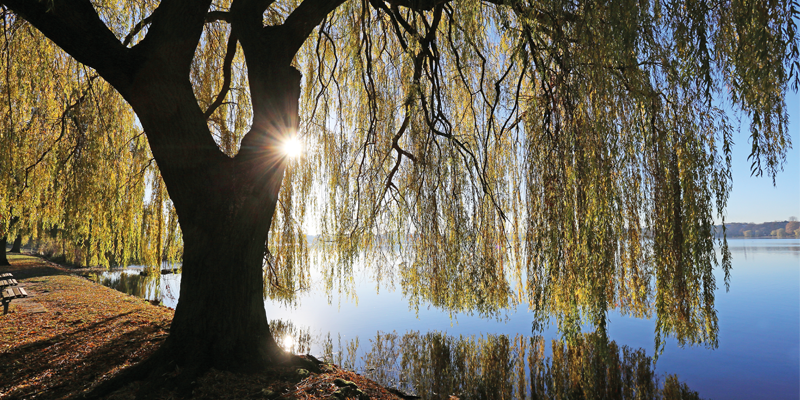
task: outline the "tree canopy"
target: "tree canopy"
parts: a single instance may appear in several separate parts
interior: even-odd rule
[[[361,258],[381,280],[399,278],[409,297],[458,311],[473,309],[489,315],[508,303],[527,304],[536,314],[535,326],[554,316],[561,331],[573,336],[586,321],[603,331],[608,310],[657,318],[656,337],[673,336],[681,343],[717,344],[713,268],[720,264],[728,277],[731,259],[723,236],[721,260],[715,256],[714,217],[722,219],[731,186],[732,109],[747,116],[753,174],[776,175],[790,146],[785,91],[798,86],[797,1],[616,1],[612,2],[491,0],[209,0],[203,1],[5,0],[1,2],[85,66],[72,79],[85,82],[96,73],[117,90],[136,113],[177,213],[184,244],[181,298],[166,349],[197,344],[222,366],[267,355],[270,350],[244,351],[269,336],[259,296],[286,294],[305,283],[309,264],[306,229],[320,229],[331,285],[352,273],[353,265]],[[280,151],[282,143],[297,135],[306,146],[303,158],[289,159]],[[200,290],[214,283],[223,302]],[[205,316],[227,313],[225,306],[238,308],[223,321]],[[19,126],[7,132],[29,139]],[[98,131],[94,144],[110,139]],[[177,355],[179,365],[196,359]],[[240,273],[245,284],[226,277]]]
[[[177,226],[177,218],[169,211],[168,198],[142,132],[135,122],[135,116],[119,95],[90,69],[76,62],[27,23],[5,10],[4,14],[2,72],[4,79],[1,110],[3,116],[2,159],[0,166],[3,175],[0,220],[0,236],[18,235],[35,239],[41,252],[63,254],[67,262],[83,265],[124,265],[134,260],[158,266],[157,259],[174,257],[179,245],[179,237],[170,242],[166,231]],[[144,199],[146,182],[152,184],[151,199]]]

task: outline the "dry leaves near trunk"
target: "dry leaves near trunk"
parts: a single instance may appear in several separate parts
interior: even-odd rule
[[[11,255],[11,267],[0,267],[0,273],[11,272],[29,294],[29,298],[12,301],[9,314],[0,317],[0,399],[57,399],[77,397],[151,354],[166,337],[173,314],[171,309],[152,305],[145,300],[124,294],[71,274],[69,269],[33,257]],[[332,365],[322,365],[323,373],[307,374],[294,368],[277,368],[256,374],[239,374],[211,370],[198,380],[190,397],[204,399],[270,399],[274,398],[313,399],[356,398],[360,395],[374,399],[401,399],[376,383]],[[139,383],[134,383],[110,395],[114,399],[134,399]],[[165,392],[159,398],[177,398],[175,393]],[[353,383],[344,389],[341,385],[344,381]]]

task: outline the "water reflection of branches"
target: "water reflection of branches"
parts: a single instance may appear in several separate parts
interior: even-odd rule
[[[417,392],[425,398],[446,399],[453,395],[463,398],[492,399],[528,398],[537,399],[699,399],[698,393],[692,391],[671,374],[661,383],[653,368],[653,362],[643,349],[633,350],[626,346],[619,347],[615,342],[606,340],[600,334],[582,334],[570,343],[558,340],[551,342],[552,356],[546,357],[545,340],[541,337],[493,335],[477,337],[454,337],[438,332],[421,333],[410,332],[401,336],[395,333],[379,334],[371,342],[371,350],[362,357],[364,373],[369,378],[390,386],[398,386],[401,390]]]
[[[90,275],[90,279],[96,282],[121,292],[129,294],[146,299],[160,302],[165,297],[170,299],[174,299],[168,284],[166,293],[162,293],[161,286],[161,273],[130,274],[123,271],[119,271],[104,275],[96,274]]]
[[[426,399],[449,399],[451,395],[464,399],[650,399],[699,399],[698,393],[692,391],[674,375],[667,375],[663,382],[655,372],[653,359],[645,354],[645,349],[634,350],[626,346],[620,346],[598,333],[579,334],[568,340],[551,340],[549,355],[547,355],[544,337],[493,335],[463,337],[449,336],[441,332],[378,333],[366,349],[360,347],[359,337],[344,342],[339,333],[336,347],[330,333],[323,337],[313,337],[308,330],[296,327],[289,321],[276,320],[270,322],[272,331],[279,342],[290,335],[293,346],[290,350],[295,353],[307,353],[313,348],[321,348],[321,358],[350,370],[357,370],[367,377],[388,387],[399,389],[407,393],[416,393]]]
[[[313,340],[309,328],[304,329],[297,327],[288,321],[278,320],[272,320],[270,323],[270,330],[273,336],[278,343],[283,344],[284,350],[294,354],[306,354],[310,351]]]

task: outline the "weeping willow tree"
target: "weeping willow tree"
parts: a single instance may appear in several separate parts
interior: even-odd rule
[[[181,239],[171,239],[170,234],[177,226],[176,218],[170,218],[168,199],[140,129],[135,122],[135,116],[116,91],[89,69],[67,55],[29,24],[4,8],[2,30],[3,45],[0,66],[2,82],[0,153],[0,227],[0,236],[35,241],[34,249],[49,255],[63,255],[66,262],[82,265],[122,265],[135,261],[158,265],[157,258],[175,258]],[[145,187],[150,184],[153,198],[144,203]],[[1,243],[1,250],[5,255],[5,244]]]
[[[306,224],[318,226],[331,261],[330,277],[348,277],[361,253],[372,254],[377,277],[399,277],[409,296],[452,308],[491,313],[506,303],[529,303],[539,323],[554,315],[561,330],[568,334],[587,321],[604,333],[608,309],[657,319],[657,340],[668,334],[683,343],[716,343],[713,266],[720,264],[727,275],[731,264],[723,238],[721,261],[714,254],[713,217],[722,217],[730,188],[731,123],[723,104],[748,116],[753,172],[775,176],[789,147],[785,90],[798,84],[797,2],[791,1],[617,1],[613,2],[486,0],[167,0],[163,1],[3,0],[3,4],[118,90],[137,115],[176,211],[184,241],[181,295],[168,339],[150,360],[130,370],[127,377],[160,376],[166,365],[181,365],[178,381],[187,383],[206,367],[252,370],[286,360],[269,329],[262,296],[301,285],[307,278]],[[307,146],[304,159],[290,159],[282,149],[286,142],[299,136]]]

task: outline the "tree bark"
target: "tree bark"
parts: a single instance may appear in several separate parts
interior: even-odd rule
[[[17,235],[14,241],[11,249],[10,252],[15,253],[20,253],[21,251],[21,243],[22,239],[21,234],[17,234]]]
[[[206,220],[195,223],[186,223],[181,226],[192,225],[184,231],[184,255],[180,297],[165,348],[178,365],[198,366],[212,366],[219,369],[250,371],[257,370],[280,360],[284,356],[270,332],[266,315],[263,294],[263,273],[262,267],[266,238],[265,230],[257,224],[265,224],[264,218],[257,217],[265,212],[243,207],[237,211],[238,218],[233,219],[226,217],[225,212],[209,210]],[[255,218],[247,222],[247,215]]]
[[[7,258],[6,253],[7,238],[6,237],[2,237],[1,239],[0,237],[0,266],[5,266],[10,265],[10,264]]]

